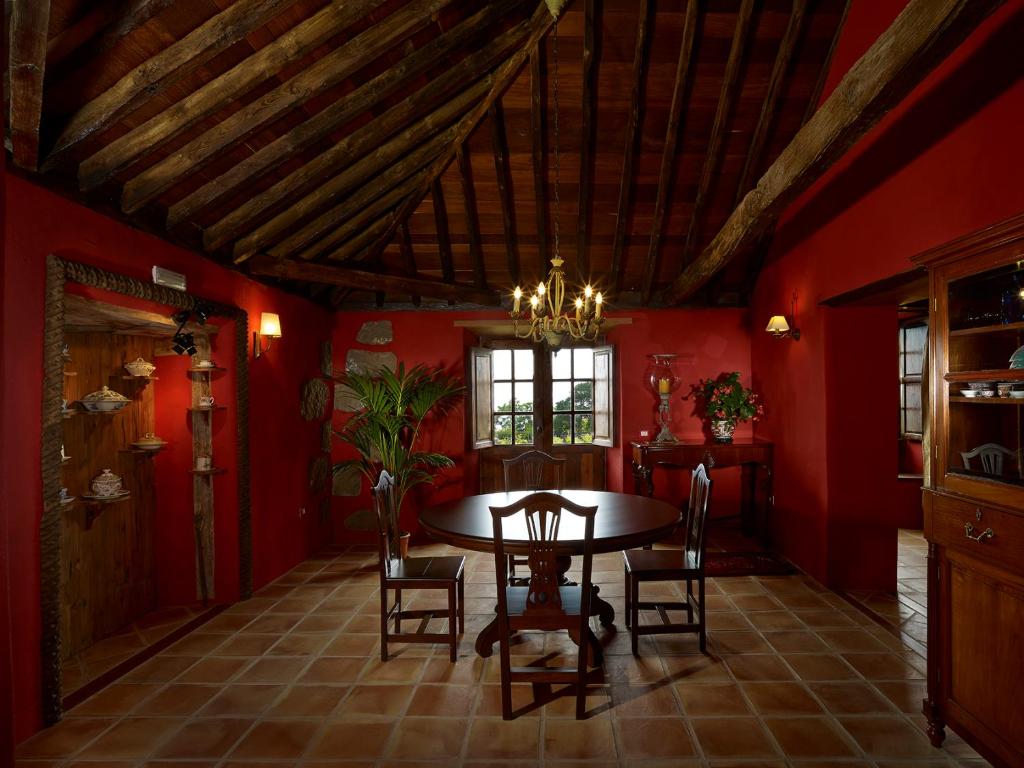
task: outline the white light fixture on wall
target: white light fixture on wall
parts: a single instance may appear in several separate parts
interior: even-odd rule
[[[253,333],[254,343],[254,357],[259,358],[265,351],[269,350],[273,339],[280,338],[282,335],[279,315],[275,313],[261,312],[260,330]],[[265,347],[261,345],[263,337],[268,340]]]

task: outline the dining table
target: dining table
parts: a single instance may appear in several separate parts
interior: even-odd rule
[[[655,543],[669,536],[680,524],[683,515],[680,509],[664,501],[640,495],[606,491],[552,489],[545,492],[558,494],[577,505],[596,506],[592,552],[596,554],[620,551]],[[482,552],[494,552],[493,522],[490,507],[506,507],[535,491],[510,491],[466,496],[422,510],[419,516],[420,526],[435,540],[460,548]],[[584,554],[584,520],[575,515],[567,514],[561,517],[555,547],[563,577],[571,566],[571,557]],[[529,541],[524,514],[506,518],[503,525],[505,554],[529,555]],[[614,626],[615,613],[612,605],[600,597],[600,588],[594,584],[590,615],[598,617],[602,627]],[[496,617],[478,635],[474,648],[480,657],[489,657],[500,636]],[[601,648],[594,640],[595,663],[600,663]]]

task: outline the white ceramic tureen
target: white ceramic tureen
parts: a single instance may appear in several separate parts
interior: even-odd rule
[[[131,362],[127,363],[124,367],[130,375],[138,377],[149,377],[155,370],[157,366],[139,357]]]
[[[119,410],[127,405],[131,401],[126,397],[110,389],[104,385],[101,389],[91,393],[82,398],[81,403],[88,411],[114,411]]]
[[[149,432],[142,438],[132,443],[134,447],[144,450],[157,450],[166,445],[166,441],[164,441],[153,433]]]
[[[112,473],[111,469],[105,469],[97,477],[92,480],[91,487],[94,495],[98,497],[109,497],[116,496],[122,493],[122,481],[120,477]]]

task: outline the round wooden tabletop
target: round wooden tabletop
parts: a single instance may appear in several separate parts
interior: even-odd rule
[[[579,505],[597,507],[593,551],[597,553],[618,551],[656,542],[668,536],[681,522],[681,511],[666,502],[644,496],[602,491],[562,490],[552,491]],[[465,549],[486,552],[493,551],[493,523],[489,507],[506,507],[531,492],[525,491],[468,496],[422,511],[419,518],[421,526],[436,540]],[[558,537],[560,555],[578,555],[583,553],[584,520],[567,512],[562,515]],[[528,554],[528,539],[522,514],[504,520],[505,549],[509,554]]]

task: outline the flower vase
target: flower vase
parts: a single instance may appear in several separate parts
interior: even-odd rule
[[[711,421],[711,430],[715,443],[731,443],[733,440],[733,436],[736,426],[736,422],[729,420],[720,420],[716,419]]]

